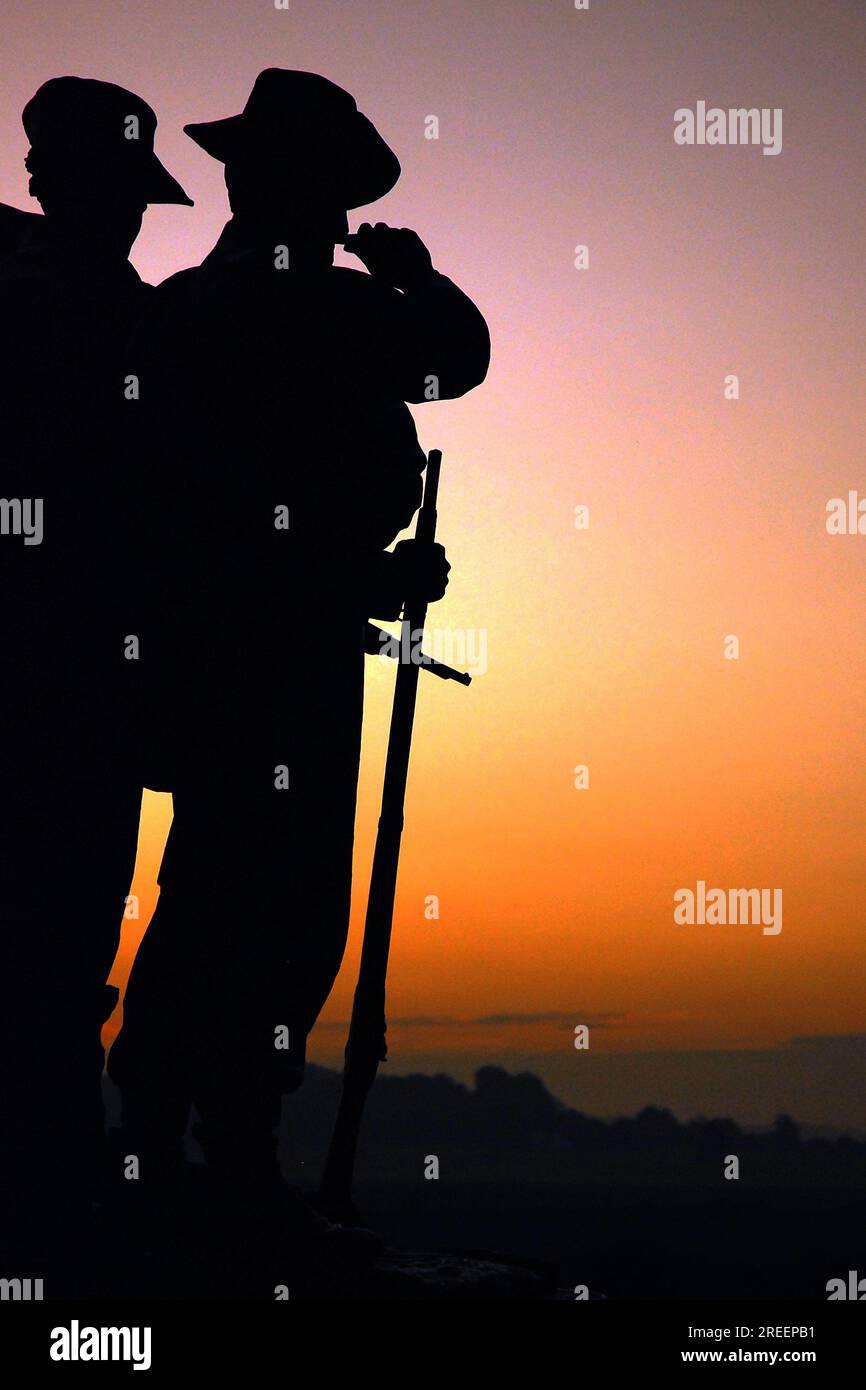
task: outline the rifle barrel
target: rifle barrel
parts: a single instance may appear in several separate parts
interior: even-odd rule
[[[385,993],[409,762],[420,665],[414,662],[400,663],[396,679],[381,806],[366,915],[359,977],[354,997],[350,1029],[346,1049],[340,1105],[323,1176],[320,1201],[327,1214],[349,1221],[353,1215],[352,1187],[355,1155],[366,1097],[374,1081],[379,1063],[387,1059]],[[434,450],[429,453],[423,502],[416,525],[416,539],[429,543],[435,539],[441,451]],[[427,604],[423,602],[406,605],[400,640],[411,644],[411,634],[424,629]]]

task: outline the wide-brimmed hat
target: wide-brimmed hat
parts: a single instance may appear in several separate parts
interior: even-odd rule
[[[374,202],[392,189],[400,175],[400,162],[349,93],[322,76],[308,72],[270,68],[259,74],[242,114],[222,119],[185,125],[185,132],[208,153],[222,162],[261,155],[285,161],[288,180],[306,196],[314,195],[346,210]]]
[[[192,201],[157,157],[153,148],[157,121],[153,109],[137,95],[114,84],[71,75],[49,80],[41,86],[25,107],[21,118],[32,147],[27,167],[36,166],[32,156],[65,160],[73,173],[77,166],[104,172],[107,192],[120,181],[138,191],[146,203],[193,205]]]

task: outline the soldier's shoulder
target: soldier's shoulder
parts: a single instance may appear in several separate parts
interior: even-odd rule
[[[153,287],[152,303],[167,306],[187,299],[195,293],[201,279],[201,267],[190,267],[177,272]]]
[[[0,287],[5,298],[12,296],[37,274],[44,273],[43,267],[36,262],[31,248],[39,243],[38,233],[44,224],[44,217],[4,204],[0,204]]]
[[[5,204],[0,204],[0,253],[7,254],[18,251],[27,241],[36,239],[45,219],[40,215]]]
[[[148,286],[141,330],[143,334],[167,330],[185,321],[196,294],[198,268],[191,268],[177,272],[155,286]]]

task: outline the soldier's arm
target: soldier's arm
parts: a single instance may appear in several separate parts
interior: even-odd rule
[[[405,345],[405,356],[401,367],[405,388],[403,399],[412,403],[460,397],[481,383],[486,377],[490,359],[490,338],[485,320],[475,305],[459,287],[445,275],[432,270],[429,275],[415,282],[403,292],[397,314],[401,331],[399,335]]]
[[[345,248],[359,257],[387,294],[386,321],[395,379],[404,400],[414,403],[459,397],[484,381],[490,361],[490,337],[484,317],[465,293],[455,283],[433,268],[431,256],[417,234],[410,230],[366,224],[345,242]]]

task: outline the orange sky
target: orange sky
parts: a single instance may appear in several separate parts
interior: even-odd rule
[[[38,10],[13,2],[5,23],[0,199],[27,206],[19,110],[41,80],[64,71],[108,78],[139,90],[158,110],[158,151],[196,200],[196,209],[152,209],[132,259],[152,282],[203,257],[226,216],[220,168],[181,134],[181,123],[240,110],[256,73],[268,64],[316,69],[350,88],[402,158],[405,176],[372,216],[419,230],[439,267],[467,289],[489,318],[495,356],[487,384],[462,401],[414,407],[423,446],[444,449],[439,529],[454,567],[448,599],[431,611],[430,626],[486,634],[487,668],[468,689],[422,677],[393,951],[391,1005],[392,1025],[393,1065],[437,1067],[465,1075],[482,1062],[549,1064],[560,1095],[581,1098],[572,1025],[590,1021],[592,1054],[780,1049],[790,1038],[863,1033],[866,942],[862,929],[866,683],[866,536],[828,536],[825,503],[866,484],[863,462],[862,8],[844,0],[601,4],[517,2],[293,3],[289,12],[225,2],[185,9],[151,0],[121,10],[50,0]],[[353,935],[344,969],[313,1043],[314,1058],[337,1061],[356,968],[393,676],[370,660]],[[766,159],[757,148],[675,146],[674,111],[703,99],[711,105],[783,108],[783,153]],[[676,926],[672,893],[701,879],[711,886],[782,888],[784,929],[770,938],[756,926]],[[168,810],[165,799],[147,794],[137,884],[147,909]],[[863,1121],[827,1096],[825,1084],[797,1087],[808,1118]],[[726,374],[739,375],[740,400],[723,398]],[[425,116],[439,115],[440,139],[424,140]],[[574,789],[575,765],[589,765],[590,788]],[[424,920],[427,895],[439,895],[440,920]],[[740,660],[724,660],[726,635],[739,637]],[[575,505],[590,507],[589,529],[574,529]],[[589,246],[589,269],[574,269],[575,245]]]

